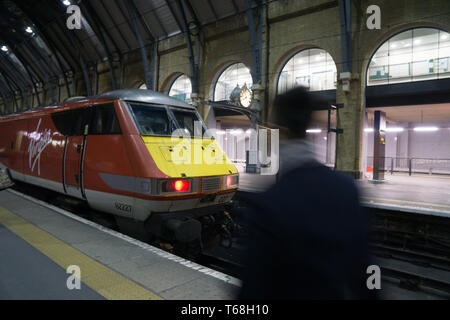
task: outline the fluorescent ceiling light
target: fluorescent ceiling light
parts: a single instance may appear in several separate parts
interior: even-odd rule
[[[25,30],[27,33],[33,33],[33,29],[32,28],[28,26]]]
[[[218,135],[223,135],[227,132],[221,130],[217,130],[216,133]]]
[[[446,40],[448,38],[448,34],[446,33],[445,33],[441,35],[441,39],[444,40]]]
[[[68,0],[64,0],[63,3],[64,5],[69,6],[71,5],[71,2]]]
[[[418,127],[414,128],[414,131],[421,132],[428,132],[437,131],[440,129],[437,127]]]
[[[323,131],[320,129],[309,129],[305,131],[308,133],[320,133]]]
[[[7,52],[8,50],[9,49],[5,46],[2,46],[1,49],[2,51]]]
[[[372,128],[365,128],[364,131],[367,132],[374,132],[374,129]]]

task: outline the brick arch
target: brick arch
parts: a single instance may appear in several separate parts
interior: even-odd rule
[[[449,29],[441,25],[435,23],[425,22],[414,22],[416,23],[403,24],[387,31],[380,36],[376,39],[374,44],[364,53],[363,58],[363,62],[361,65],[361,77],[364,90],[366,85],[367,72],[370,62],[373,56],[382,45],[387,41],[393,37],[404,32],[414,29],[421,28],[429,28],[441,30],[450,33]]]
[[[292,58],[297,54],[303,51],[311,49],[320,49],[326,51],[331,57],[337,68],[336,58],[327,50],[322,47],[317,45],[305,44],[306,45],[301,45],[293,47],[280,57],[277,61],[272,69],[270,80],[272,91],[272,97],[276,95],[277,91],[278,83],[281,72],[284,67],[288,62]]]
[[[178,77],[185,75],[192,81],[189,75],[185,74],[182,72],[173,72],[164,80],[159,90],[164,93],[169,95],[169,91],[171,87]]]
[[[245,62],[238,60],[232,59],[234,60],[228,60],[218,65],[211,73],[209,79],[208,77],[207,87],[209,87],[208,95],[210,100],[214,100],[214,98],[215,86],[219,78],[226,69],[232,65],[239,63],[243,63],[244,65],[248,66]]]

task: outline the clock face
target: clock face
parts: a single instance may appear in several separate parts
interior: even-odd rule
[[[240,93],[240,102],[243,107],[248,108],[252,103],[252,91],[247,88],[243,88]]]

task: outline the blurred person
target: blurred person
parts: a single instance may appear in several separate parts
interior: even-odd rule
[[[280,168],[278,182],[264,193],[252,195],[248,199],[250,206],[244,213],[249,223],[249,242],[247,250],[245,270],[242,277],[243,283],[239,299],[369,299],[375,296],[365,285],[369,276],[366,272],[369,262],[368,246],[369,230],[368,213],[360,207],[357,189],[352,179],[321,164],[315,159],[313,145],[306,140],[306,130],[311,119],[312,107],[311,95],[305,88],[299,87],[277,97],[274,103],[274,123],[280,130]]]

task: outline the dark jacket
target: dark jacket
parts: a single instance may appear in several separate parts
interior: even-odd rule
[[[249,243],[247,255],[247,261],[240,298],[245,299],[363,299],[374,298],[366,286],[367,275],[366,270],[369,264],[368,251],[369,224],[368,213],[362,209],[359,203],[358,191],[351,178],[331,170],[323,165],[316,164],[310,166],[294,169],[285,174],[277,184],[264,193],[250,197],[251,207],[243,212],[250,225]]]

